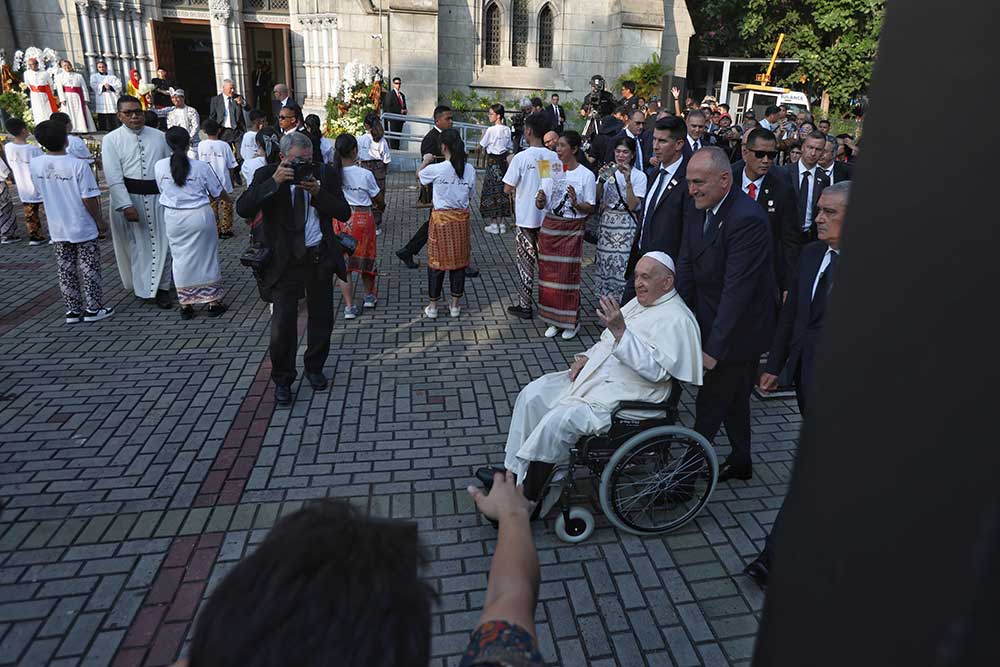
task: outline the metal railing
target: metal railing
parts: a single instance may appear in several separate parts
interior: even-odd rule
[[[418,146],[426,133],[434,123],[433,118],[390,113],[383,113],[382,118],[385,129],[385,138],[390,139],[396,139],[407,142],[415,142]],[[468,152],[474,150],[488,126],[470,123],[454,122],[452,128],[458,131]],[[401,132],[389,131],[387,121],[402,121],[406,124]],[[413,127],[418,127],[418,134],[408,131]]]

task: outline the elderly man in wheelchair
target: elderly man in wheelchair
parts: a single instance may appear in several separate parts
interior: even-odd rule
[[[538,502],[535,515],[544,517],[557,501],[563,501],[555,532],[566,541],[582,541],[593,531],[593,517],[583,506],[570,507],[567,489],[573,489],[573,469],[586,466],[600,481],[601,508],[615,526],[641,535],[671,530],[690,519],[707,500],[715,479],[709,474],[715,457],[708,443],[695,432],[674,425],[677,401],[668,402],[676,380],[701,385],[703,373],[700,331],[696,319],[674,288],[674,262],[663,252],[649,252],[640,259],[635,270],[636,297],[620,309],[613,299],[601,296],[598,316],[606,327],[599,341],[576,359],[567,371],[547,374],[529,383],[517,396],[506,446],[505,468],[516,473],[527,498]]]

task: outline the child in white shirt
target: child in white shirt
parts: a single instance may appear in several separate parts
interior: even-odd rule
[[[24,121],[18,118],[10,118],[5,124],[13,139],[4,146],[5,154],[17,188],[19,198],[23,204],[25,217],[25,224],[29,237],[29,245],[36,246],[47,243],[47,239],[43,233],[40,218],[40,212],[42,205],[42,198],[37,192],[31,178],[29,167],[31,160],[44,154],[38,146],[26,142],[30,135]],[[5,227],[0,227],[0,243],[4,244],[13,243],[20,240],[12,215]]]
[[[203,122],[202,129],[207,138],[198,143],[198,159],[209,164],[213,169],[220,180],[226,193],[231,195],[233,191],[231,172],[237,165],[233,150],[227,143],[218,139],[222,128],[217,121],[210,119]],[[211,205],[215,213],[219,239],[233,238],[232,229],[233,204],[231,199],[214,199]]]
[[[372,212],[373,197],[377,196],[380,190],[372,173],[357,164],[358,152],[358,143],[353,135],[345,133],[338,136],[335,145],[335,156],[340,162],[342,187],[345,198],[352,209],[351,219],[345,223],[334,220],[335,232],[350,234],[357,242],[357,247],[349,259],[347,269],[351,273],[360,273],[365,291],[363,308],[374,308],[376,304],[377,255],[375,221]],[[345,303],[344,319],[352,319],[357,316],[358,310],[353,300],[353,286],[348,282],[338,281]]]
[[[114,309],[103,304],[98,226],[103,226],[103,218],[99,199],[100,191],[90,167],[85,162],[67,154],[67,134],[64,124],[50,120],[39,124],[34,135],[49,153],[31,159],[30,170],[32,180],[45,204],[56,257],[59,285],[67,308],[65,316],[66,323],[95,322],[113,315]]]
[[[376,225],[376,234],[379,234],[385,208],[385,190],[386,178],[391,158],[390,148],[384,136],[383,126],[377,114],[369,113],[364,120],[364,125],[367,133],[358,138],[358,159],[361,166],[372,172],[380,189],[379,195],[374,198],[372,206]]]

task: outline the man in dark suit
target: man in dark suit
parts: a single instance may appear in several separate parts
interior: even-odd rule
[[[785,178],[773,172],[777,170],[774,165],[777,154],[777,139],[773,133],[763,128],[756,128],[748,133],[742,148],[743,160],[733,164],[733,188],[741,190],[758,203],[767,216],[770,224],[776,281],[779,290],[786,291],[795,271],[795,265],[789,263],[789,258],[797,258],[801,242],[799,228],[796,223],[797,211],[794,195]]]
[[[852,165],[847,163],[835,160],[838,147],[838,142],[837,138],[831,135],[826,135],[826,143],[824,151],[818,163],[820,169],[824,170],[830,185],[851,180],[852,176]]]
[[[678,258],[689,199],[685,177],[686,165],[681,153],[687,131],[682,120],[675,117],[667,117],[655,122],[652,149],[660,166],[647,170],[647,195],[643,207],[639,233],[635,236],[625,274],[626,284],[621,303],[625,304],[635,296],[633,278],[635,265],[640,257],[646,253],[654,250],[664,252],[672,258]]]
[[[636,168],[644,171],[648,164],[649,153],[644,151],[641,138],[645,129],[646,121],[645,113],[634,109],[629,116],[624,126],[612,139],[603,157],[603,163],[609,163],[614,162],[614,147],[620,137],[627,137],[636,142]]]
[[[407,115],[406,95],[401,91],[401,80],[398,76],[392,78],[392,88],[385,93],[383,108],[386,112],[394,114]],[[389,131],[398,133],[403,131],[404,121],[392,120],[388,120]],[[389,139],[388,141],[391,149],[398,150],[401,142],[397,139]]]
[[[678,264],[678,291],[698,320],[701,330],[705,377],[696,399],[695,430],[711,441],[724,423],[733,451],[720,467],[718,481],[752,478],[751,453],[750,395],[757,379],[757,366],[760,355],[770,344],[773,336],[777,301],[769,225],[765,213],[741,190],[732,188],[731,166],[725,152],[717,147],[705,147],[694,154],[686,167],[687,185],[694,209],[685,224]]]
[[[254,107],[264,112],[267,108],[268,92],[271,87],[271,79],[270,68],[263,61],[257,61],[256,66],[251,75],[252,86],[254,95]]]
[[[813,384],[812,371],[825,318],[827,301],[833,287],[840,251],[839,245],[847,209],[850,190],[850,181],[842,181],[825,189],[817,205],[816,222],[819,240],[806,245],[802,250],[799,263],[790,286],[789,295],[782,309],[764,371],[759,380],[759,388],[764,392],[774,391],[778,385],[778,377],[786,366],[791,368],[800,415],[805,416],[808,403],[808,390]],[[765,539],[765,548],[744,571],[762,585],[766,584],[774,555],[774,530]]]
[[[710,134],[706,134],[708,122],[706,113],[700,109],[693,109],[688,112],[686,119],[687,131],[687,136],[683,154],[686,159],[690,159],[691,155],[705,146],[713,146],[717,145],[717,140],[715,136]]]
[[[443,152],[441,142],[441,132],[451,128],[453,123],[453,113],[450,107],[444,105],[440,105],[434,109],[433,116],[435,124],[430,129],[421,142],[420,151],[421,156],[430,155],[443,159]],[[427,242],[428,237],[429,215],[427,220],[421,225],[404,247],[396,251],[396,254],[408,268],[418,268],[419,262],[415,257]],[[473,277],[480,275],[478,269],[471,266],[466,269],[466,276]]]
[[[813,221],[814,210],[822,191],[829,183],[825,172],[817,166],[826,145],[826,137],[817,131],[813,131],[803,140],[801,158],[795,163],[785,165],[781,171],[793,189],[797,205],[797,220],[802,245],[817,239]]]
[[[293,132],[282,137],[280,144],[281,164],[262,167],[256,171],[252,183],[236,203],[236,210],[244,219],[253,220],[258,212],[263,215],[254,235],[260,244],[271,251],[271,257],[256,276],[261,288],[270,291],[273,305],[269,351],[272,365],[271,377],[275,384],[275,402],[284,406],[292,402],[291,386],[296,377],[295,358],[298,345],[297,322],[298,303],[304,292],[308,314],[307,330],[308,342],[304,356],[305,376],[315,390],[325,389],[328,383],[322,369],[328,356],[333,322],[333,275],[346,278],[343,250],[330,222],[333,218],[348,221],[352,212],[343,195],[341,179],[335,170],[323,168],[319,180],[308,178],[296,184],[290,161],[296,158],[312,159],[313,143],[305,133]]]
[[[279,83],[273,87],[273,95],[274,99],[271,106],[271,114],[272,122],[277,124],[279,113],[282,108],[286,108],[298,111],[301,117],[301,111],[300,107],[293,97],[291,97],[287,84]]]
[[[546,111],[551,117],[550,127],[558,133],[562,134],[565,124],[566,116],[564,108],[559,104],[560,98],[558,94],[552,94],[550,98],[550,105],[546,106]]]
[[[234,92],[234,86],[232,80],[223,80],[222,93],[211,98],[209,117],[219,123],[222,133],[219,138],[224,141],[238,146],[243,134],[246,130],[246,123],[245,112],[249,110],[249,105],[242,96]]]

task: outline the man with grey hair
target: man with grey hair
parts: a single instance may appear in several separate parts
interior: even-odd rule
[[[764,371],[757,386],[764,392],[774,391],[778,385],[778,377],[787,366],[791,369],[800,415],[805,416],[809,386],[813,384],[812,368],[818,349],[819,338],[823,327],[828,299],[834,285],[841,246],[843,223],[846,216],[850,191],[850,181],[843,181],[825,188],[819,198],[815,220],[819,239],[803,247],[796,274],[793,279],[786,302],[783,307]],[[761,585],[766,585],[774,554],[774,530],[765,539],[765,548],[757,558],[744,571]],[[775,527],[780,525],[776,518]]]
[[[720,467],[719,482],[735,479],[747,480],[752,477],[751,455],[750,394],[756,382],[758,358],[770,345],[774,331],[777,294],[769,224],[765,212],[740,188],[732,188],[733,175],[727,155],[719,147],[704,147],[691,157],[686,172],[688,190],[695,208],[686,218],[677,267],[677,289],[695,315],[700,326],[706,376],[697,396],[695,430],[712,441],[724,423],[733,451]]]
[[[300,107],[296,101],[291,95],[288,86],[283,83],[277,83],[273,88],[273,92],[274,100],[272,101],[271,116],[272,122],[277,124],[280,111],[283,108],[300,111]]]
[[[282,137],[279,148],[281,163],[260,167],[254,174],[253,181],[236,203],[237,214],[249,221],[261,214],[260,224],[255,227],[255,240],[270,252],[268,257],[252,267],[261,292],[269,293],[273,306],[269,352],[272,364],[271,377],[275,384],[275,402],[282,406],[292,403],[291,385],[296,378],[295,358],[298,344],[297,315],[299,298],[305,296],[307,307],[307,346],[304,356],[305,375],[314,390],[319,391],[328,387],[323,368],[329,352],[333,320],[333,278],[335,274],[346,280],[344,251],[330,221],[335,218],[346,223],[352,214],[344,197],[339,172],[321,166],[318,171],[312,168],[313,142],[305,133],[292,132]]]
[[[246,130],[246,119],[245,114],[249,109],[249,105],[243,97],[234,91],[233,80],[225,79],[222,84],[222,92],[210,100],[210,107],[209,118],[218,122],[222,129],[220,139],[232,145],[238,145],[243,134]]]
[[[830,184],[840,183],[851,180],[851,166],[844,162],[839,162],[835,160],[836,155],[839,143],[837,137],[827,134],[825,148],[818,162],[818,167],[825,172]]]

